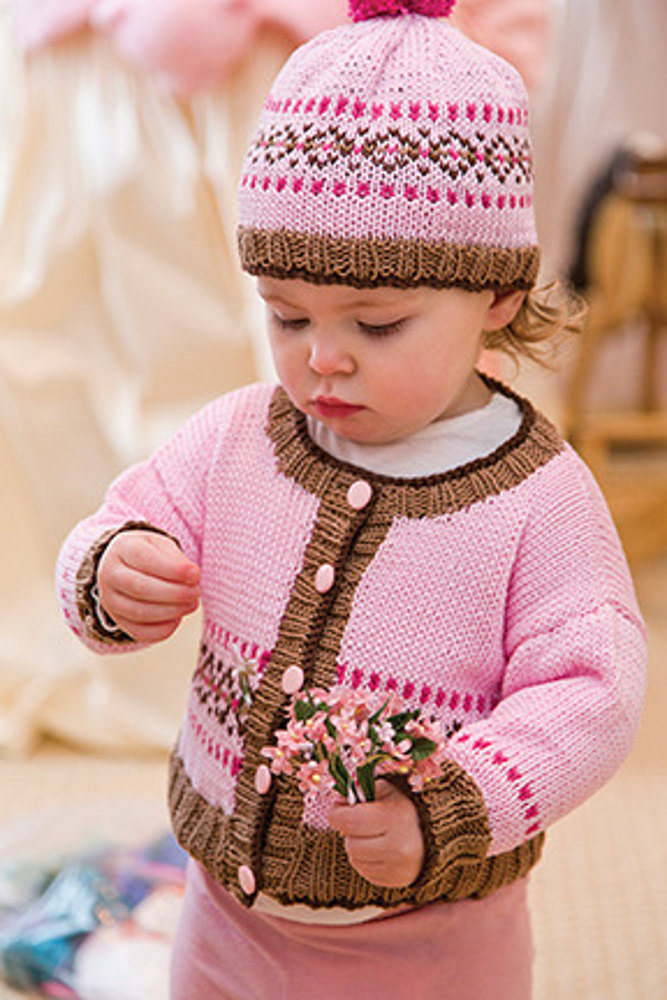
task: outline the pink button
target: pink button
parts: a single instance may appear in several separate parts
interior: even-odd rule
[[[238,878],[241,888],[246,895],[250,896],[255,892],[256,886],[256,880],[252,869],[246,865],[241,865],[238,870]]]
[[[298,665],[294,664],[287,668],[282,675],[281,684],[283,691],[288,695],[292,695],[296,693],[302,688],[304,681],[304,675],[303,671]]]
[[[347,494],[347,499],[350,506],[356,510],[362,510],[368,503],[372,496],[372,488],[368,482],[363,480],[356,480],[350,487]]]
[[[271,785],[272,778],[270,768],[265,764],[261,764],[257,769],[254,782],[256,791],[261,795],[263,795],[267,793]]]
[[[335,574],[334,567],[326,562],[318,568],[315,578],[315,589],[322,594],[326,593],[332,586],[334,582]]]

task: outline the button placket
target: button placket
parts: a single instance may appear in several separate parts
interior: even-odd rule
[[[251,718],[248,724],[253,733],[252,746],[247,743],[244,765],[239,780],[238,793],[252,810],[241,823],[237,859],[244,862],[235,871],[237,883],[250,905],[257,889],[263,846],[280,783],[273,779],[270,769],[261,759],[261,749],[275,740],[275,721],[284,711],[287,701],[305,687],[335,684],[335,662],[330,651],[323,657],[320,653],[322,634],[328,627],[329,616],[325,609],[336,598],[343,574],[347,578],[347,558],[354,558],[355,540],[371,513],[375,490],[365,479],[348,479],[331,485],[322,498],[322,507],[312,531],[300,575],[300,582],[296,581],[284,617],[299,622],[299,628],[290,627],[278,640],[271,657],[272,663],[260,683],[249,714],[260,713],[255,723]]]

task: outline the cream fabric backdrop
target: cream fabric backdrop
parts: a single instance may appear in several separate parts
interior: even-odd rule
[[[544,273],[546,277],[561,273],[570,263],[573,250],[572,223],[593,178],[606,163],[613,151],[631,136],[645,131],[667,143],[667,111],[664,103],[667,92],[667,3],[663,0],[551,0],[552,24],[546,71],[536,103],[534,118],[539,232],[544,248]]]
[[[267,370],[255,296],[238,271],[235,254],[235,180],[251,126],[267,87],[289,51],[288,40],[265,32],[257,41],[254,57],[232,74],[221,91],[180,102],[118,60],[104,39],[87,34],[24,57],[13,44],[7,13],[0,8],[0,553],[0,745],[18,752],[29,748],[41,731],[83,744],[106,747],[169,747],[184,686],[192,669],[195,622],[167,644],[147,652],[109,660],[89,655],[63,627],[52,593],[53,563],[59,545],[73,523],[96,506],[113,474],[143,455],[190,412],[217,393],[255,379]]]

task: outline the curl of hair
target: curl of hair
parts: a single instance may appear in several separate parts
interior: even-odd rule
[[[558,349],[566,339],[582,332],[587,305],[573,290],[557,280],[546,285],[529,291],[513,320],[506,326],[497,331],[485,333],[483,342],[486,349],[500,350],[508,354],[517,362],[522,356],[546,367],[551,367]]]

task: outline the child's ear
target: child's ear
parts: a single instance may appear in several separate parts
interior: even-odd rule
[[[502,329],[510,323],[516,316],[525,298],[525,292],[517,289],[504,292],[496,292],[487,312],[484,328],[484,332],[494,332]]]

